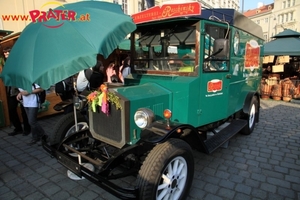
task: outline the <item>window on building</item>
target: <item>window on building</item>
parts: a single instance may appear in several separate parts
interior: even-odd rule
[[[123,12],[126,14],[128,14],[128,5],[127,0],[122,0],[122,4]]]
[[[269,20],[267,19],[269,18],[265,18],[265,23],[268,23]]]
[[[113,0],[113,3],[118,4],[118,1],[120,0]]]
[[[288,22],[288,14],[285,14],[285,22]]]
[[[138,12],[142,11],[142,2],[139,1],[138,4]]]
[[[295,4],[295,0],[292,0],[292,1],[291,5],[294,6]]]
[[[286,3],[287,2],[283,1],[282,6],[282,8],[286,8]]]
[[[266,42],[267,38],[267,34],[264,34],[264,39]]]
[[[293,18],[293,12],[291,12],[290,15],[290,21],[291,21],[295,20]]]
[[[257,24],[260,24],[260,20],[257,20]]]
[[[281,23],[285,22],[284,21],[284,16],[282,15],[280,16],[281,20]]]
[[[291,1],[289,0],[287,0],[287,7],[288,7],[292,6],[290,5]]]

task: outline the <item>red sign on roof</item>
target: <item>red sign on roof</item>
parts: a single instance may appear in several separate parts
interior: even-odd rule
[[[201,4],[198,2],[188,2],[190,3],[172,4],[165,4],[161,6],[156,6],[132,15],[133,20],[136,24],[153,21],[157,20],[170,19],[168,18],[182,17],[196,15],[200,15],[201,13]]]

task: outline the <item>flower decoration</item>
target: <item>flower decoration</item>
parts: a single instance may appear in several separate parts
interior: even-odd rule
[[[90,93],[87,97],[88,102],[92,111],[95,112],[97,112],[96,111],[97,106],[100,106],[102,112],[108,115],[109,113],[109,103],[111,103],[115,105],[116,107],[116,109],[121,109],[121,105],[119,101],[119,97],[114,94],[116,93],[109,92],[107,86],[103,84],[99,87],[99,89]]]

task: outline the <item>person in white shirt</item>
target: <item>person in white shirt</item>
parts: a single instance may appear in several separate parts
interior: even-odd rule
[[[86,89],[88,89],[89,85],[89,80],[92,73],[92,69],[90,68],[88,69],[87,69],[80,71],[77,77],[76,84],[78,93],[79,92],[81,92],[85,90]]]
[[[31,146],[32,145],[38,143],[38,145],[41,145],[41,139],[45,134],[45,132],[38,122],[37,117],[39,108],[38,97],[37,93],[42,92],[43,90],[39,85],[35,84],[32,88],[32,92],[30,94],[28,91],[24,90],[21,88],[19,88],[20,93],[16,96],[17,100],[22,101],[25,110],[27,115],[28,121],[31,127],[32,136],[32,140],[28,143],[27,144]]]

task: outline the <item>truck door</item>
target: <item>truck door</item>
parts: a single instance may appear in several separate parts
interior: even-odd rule
[[[230,50],[229,45],[229,29],[225,26],[210,24],[205,24],[205,31],[204,39],[202,44],[203,52],[202,58],[203,62],[202,68],[200,74],[201,81],[200,82],[201,86],[200,97],[201,123],[206,123],[216,121],[228,117],[227,111],[229,100],[229,87],[231,75],[230,76],[229,55]]]

